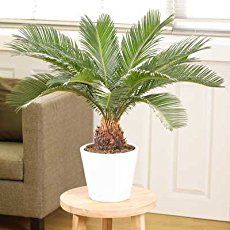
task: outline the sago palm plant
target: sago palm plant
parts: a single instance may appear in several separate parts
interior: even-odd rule
[[[74,93],[85,98],[95,111],[102,115],[101,124],[96,128],[93,147],[95,151],[104,151],[110,153],[126,149],[128,145],[119,124],[121,116],[139,103],[145,103],[151,106],[166,128],[171,130],[185,126],[187,120],[186,113],[177,97],[168,93],[157,93],[155,89],[179,82],[192,82],[211,87],[222,87],[223,79],[210,69],[202,65],[194,64],[195,58],[190,56],[199,51],[210,48],[206,46],[207,38],[199,37],[192,37],[176,43],[161,52],[158,47],[164,28],[172,22],[173,15],[161,22],[159,11],[150,10],[137,24],[132,26],[119,43],[115,27],[109,15],[101,15],[95,24],[86,16],[81,19],[80,24],[81,48],[71,39],[51,27],[41,26],[27,26],[20,30],[21,35],[15,35],[10,47],[20,54],[40,59],[49,63],[53,72],[45,74],[38,74],[24,79],[14,90],[7,100],[18,109],[32,102],[36,98],[57,91],[65,91]]]

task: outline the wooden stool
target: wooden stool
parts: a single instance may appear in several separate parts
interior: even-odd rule
[[[112,218],[116,218],[131,217],[133,230],[145,230],[145,219],[144,214],[154,208],[156,204],[156,199],[154,193],[150,191],[143,188],[137,187],[133,187],[132,192],[131,198],[126,201],[115,203],[110,203],[98,202],[91,200],[88,196],[87,187],[80,187],[68,191],[62,194],[60,198],[60,203],[62,208],[69,213],[73,214],[73,219],[72,230],[86,230],[86,217],[97,218],[102,218],[102,230],[112,230]]]

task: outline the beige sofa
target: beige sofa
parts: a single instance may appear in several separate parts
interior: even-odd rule
[[[59,197],[61,193],[71,188],[84,185],[85,183],[79,150],[79,146],[92,140],[93,126],[93,115],[92,111],[81,98],[69,93],[55,93],[38,99],[23,110],[23,144],[19,143],[0,142],[0,214],[7,215],[22,216],[31,218],[31,229],[44,229],[44,217],[59,207]]]

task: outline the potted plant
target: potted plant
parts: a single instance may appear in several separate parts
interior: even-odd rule
[[[166,128],[171,130],[185,126],[187,120],[186,113],[177,97],[168,93],[157,93],[155,89],[179,82],[192,82],[211,87],[222,87],[223,79],[207,67],[193,63],[196,59],[190,55],[209,48],[206,44],[208,39],[200,36],[188,38],[169,46],[166,50],[160,51],[157,48],[161,39],[163,29],[173,21],[173,15],[162,21],[160,19],[159,11],[150,10],[137,24],[132,26],[119,43],[114,25],[109,15],[101,15],[95,24],[86,16],[80,20],[80,34],[81,50],[76,42],[51,27],[30,25],[20,30],[20,35],[14,35],[14,40],[8,45],[19,54],[40,59],[50,63],[51,73],[34,75],[21,81],[8,98],[9,103],[17,108],[18,110],[32,102],[35,98],[57,91],[66,91],[84,97],[89,104],[101,117],[101,122],[95,131],[93,143],[87,144],[81,147],[81,154],[87,182],[89,195],[93,200],[108,202],[115,202],[129,199],[137,159],[138,147],[127,142],[119,123],[122,115],[130,110],[138,103],[144,103],[150,105]]]

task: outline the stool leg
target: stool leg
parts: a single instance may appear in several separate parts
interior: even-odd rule
[[[73,215],[72,226],[72,230],[86,230],[86,218],[82,216]]]
[[[110,218],[103,218],[102,221],[102,230],[112,230],[112,219]]]
[[[132,230],[145,230],[145,215],[143,214],[144,215],[140,215],[131,217],[132,226]]]

